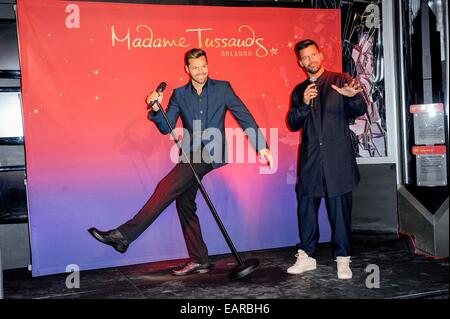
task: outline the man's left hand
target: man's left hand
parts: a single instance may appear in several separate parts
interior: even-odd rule
[[[355,79],[353,79],[350,84],[351,85],[345,84],[344,87],[340,88],[333,84],[331,85],[333,89],[337,91],[340,94],[347,97],[353,97],[357,94],[363,91],[362,90],[362,89]]]
[[[269,149],[267,148],[260,150],[259,154],[261,158],[265,158],[268,162],[271,169],[273,168],[273,158],[271,153]]]

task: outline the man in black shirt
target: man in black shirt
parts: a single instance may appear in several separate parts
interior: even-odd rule
[[[294,131],[303,130],[300,151],[299,179],[297,185],[299,231],[301,243],[297,245],[298,251],[296,263],[286,271],[291,274],[297,274],[316,269],[315,255],[319,238],[318,211],[322,197],[324,196],[332,230],[332,239],[335,246],[334,255],[336,259],[339,279],[352,279],[352,273],[350,269],[351,243],[351,221],[352,191],[359,183],[359,175],[351,141],[349,125],[350,119],[365,114],[367,107],[360,93],[362,89],[349,75],[325,70],[323,64],[323,56],[318,46],[314,41],[308,39],[298,42],[295,48],[300,66],[304,69],[309,78],[296,87],[292,95],[291,107],[288,116],[288,127]]]

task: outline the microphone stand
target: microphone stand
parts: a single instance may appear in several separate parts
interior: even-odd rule
[[[242,260],[224,226],[208,194],[206,190],[192,165],[188,156],[182,147],[170,123],[166,113],[159,102],[159,101],[154,102],[158,105],[159,109],[163,116],[165,121],[169,128],[172,136],[178,147],[180,149],[185,160],[189,165],[199,186],[200,190],[222,233],[230,249],[238,264],[235,268],[231,270],[229,275],[232,280],[237,280],[242,278],[250,274],[258,267],[259,263],[259,259],[251,259],[246,262]]]

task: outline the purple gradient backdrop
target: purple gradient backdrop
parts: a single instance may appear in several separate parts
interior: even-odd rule
[[[240,25],[251,25],[272,51],[264,58],[223,56],[224,50],[208,49],[211,77],[231,81],[234,88],[263,128],[278,127],[278,137],[267,134],[269,142],[278,144],[277,173],[269,175],[258,174],[262,164],[230,164],[211,173],[204,179],[204,183],[237,249],[243,251],[291,246],[298,242],[295,184],[299,135],[288,131],[285,122],[291,90],[306,77],[297,66],[292,45],[302,37],[313,37],[323,46],[328,69],[341,71],[340,15],[338,10],[263,8],[203,7],[168,6],[70,2],[80,7],[81,29],[65,28],[67,1],[46,0],[42,1],[18,0],[19,36],[21,52],[24,122],[27,157],[29,207],[33,276],[38,276],[64,272],[68,264],[77,264],[84,270],[188,257],[174,204],[170,206],[144,234],[123,255],[96,241],[88,234],[87,229],[93,226],[103,229],[115,228],[133,216],[147,200],[159,181],[174,165],[168,158],[173,141],[159,133],[155,126],[147,120],[144,99],[147,93],[163,79],[169,83],[167,93],[188,81],[181,61],[186,48],[144,49],[128,50],[122,46],[112,48],[111,42],[111,24],[122,32],[139,24],[151,24],[156,34],[169,37],[186,36],[184,30],[194,27],[213,27],[216,36],[229,37],[241,35],[236,31]],[[200,193],[197,202],[204,237],[211,255],[228,253],[229,249]],[[330,240],[330,230],[324,208],[320,212],[321,242]],[[236,121],[230,116],[226,120],[227,127],[236,127]],[[305,27],[315,25],[310,31]]]

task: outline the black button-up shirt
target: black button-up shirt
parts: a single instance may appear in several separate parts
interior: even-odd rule
[[[192,106],[193,116],[193,120],[198,122],[193,123],[194,130],[193,135],[194,141],[200,141],[201,136],[203,131],[208,127],[207,118],[208,92],[208,80],[203,87],[200,96],[197,91],[190,81],[189,85],[190,87],[186,96],[188,104]],[[210,141],[201,139],[203,145],[207,144]],[[196,149],[201,145],[194,145],[194,149]]]
[[[193,106],[194,118],[194,120],[202,120],[204,117],[206,120],[205,113],[206,115],[207,101],[208,95],[207,90],[208,80],[203,87],[202,91],[200,95],[197,92],[197,91],[190,81],[190,91],[189,89],[190,94],[187,95],[188,103],[188,104]]]

